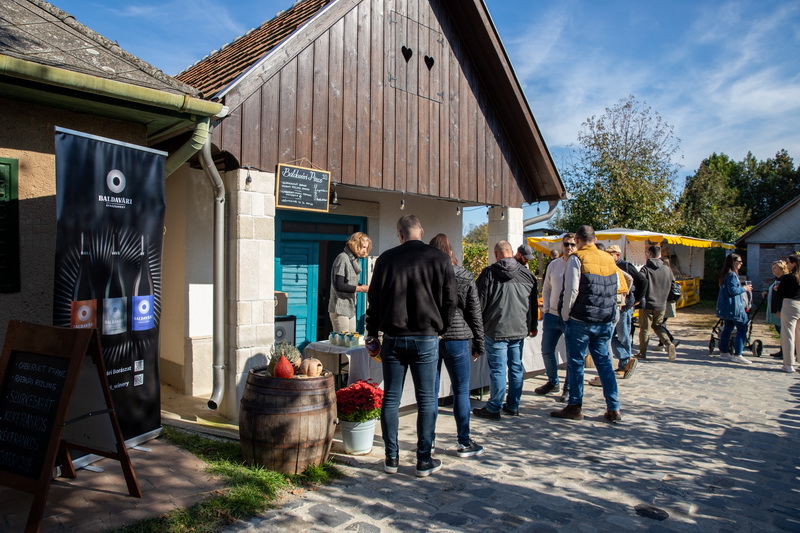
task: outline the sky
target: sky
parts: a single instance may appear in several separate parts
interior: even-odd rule
[[[676,161],[681,178],[694,173],[702,161],[713,153],[723,153],[740,162],[749,152],[762,161],[784,148],[800,164],[800,1],[794,0],[643,0],[484,0],[518,77],[541,132],[558,168],[562,167],[569,150],[576,145],[582,123],[632,94],[671,124],[682,149]],[[173,76],[291,5],[293,0],[147,0],[110,2],[91,0],[50,0],[55,5],[135,55]],[[464,211],[465,226],[486,221],[486,208],[478,206]],[[525,217],[537,215],[537,206],[525,207]]]

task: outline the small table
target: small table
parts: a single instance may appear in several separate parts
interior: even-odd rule
[[[381,364],[370,357],[364,346],[349,347],[333,345],[328,341],[320,341],[308,344],[303,352],[304,358],[318,358],[322,363],[324,368],[330,370],[334,375],[335,385],[337,389],[345,385],[343,377],[347,375],[347,385],[351,384],[361,379],[366,380],[370,379],[380,384],[383,378]]]

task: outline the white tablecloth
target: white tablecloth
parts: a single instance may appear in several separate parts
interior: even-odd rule
[[[304,358],[315,357],[323,363],[324,368],[338,374],[341,354],[343,363],[348,362],[349,368],[348,385],[354,383],[360,379],[369,379],[383,386],[382,365],[369,356],[364,346],[353,348],[331,345],[327,340],[308,344],[304,350]],[[541,338],[538,334],[536,338],[526,338],[523,350],[523,365],[527,374],[545,369],[541,355]],[[487,360],[485,356],[471,363],[470,389],[477,389],[489,385],[489,372]],[[413,382],[409,372],[406,377],[403,393],[400,406],[413,405],[415,401]],[[443,365],[440,388],[439,398],[451,396],[451,383],[448,374]],[[563,336],[557,347],[557,354],[560,363],[566,360]]]

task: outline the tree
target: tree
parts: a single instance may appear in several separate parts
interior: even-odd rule
[[[464,243],[465,242],[476,244],[481,244],[486,248],[488,241],[488,221],[478,225],[470,225],[466,234],[463,238]]]
[[[557,226],[574,230],[582,224],[590,224],[596,229],[606,229],[610,227],[622,227],[658,231],[669,231],[674,229],[672,210],[675,199],[673,191],[678,167],[672,159],[678,154],[680,141],[673,134],[673,128],[654,111],[631,95],[605,111],[601,117],[593,116],[585,121],[578,136],[580,147],[563,172],[572,199],[562,202],[563,208],[556,220]]]
[[[787,202],[800,194],[800,167],[795,169],[792,159],[786,150],[780,150],[773,159],[759,161],[749,152],[741,164],[741,171],[732,177],[731,185],[739,190],[742,204],[749,210],[750,216],[746,225],[753,225],[759,223]]]
[[[677,222],[676,232],[686,235],[703,238],[733,242],[742,232],[747,223],[749,212],[740,202],[740,193],[732,184],[737,181],[743,167],[724,154],[714,154],[702,162],[695,174],[686,178],[686,184],[676,208]]]

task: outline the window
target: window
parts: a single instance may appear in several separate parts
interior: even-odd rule
[[[18,169],[18,161],[14,159],[0,158],[0,293],[20,292],[19,227],[19,211],[17,191]]]

